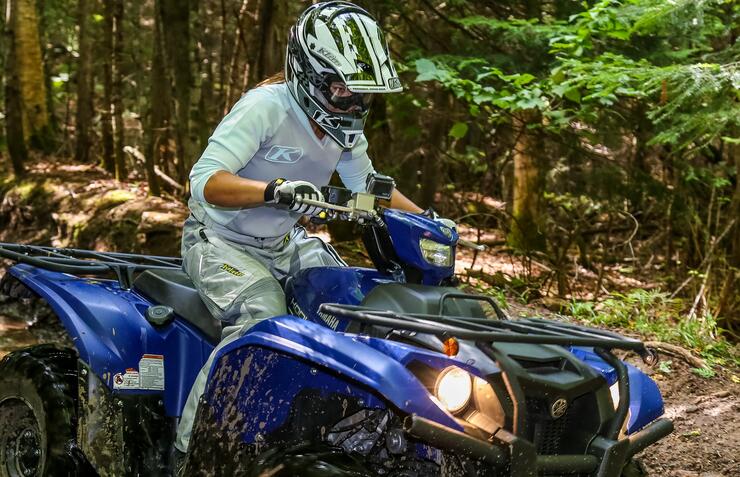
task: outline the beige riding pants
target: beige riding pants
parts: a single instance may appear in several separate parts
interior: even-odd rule
[[[187,400],[178,426],[175,444],[177,449],[185,453],[187,449],[199,400],[205,389],[207,379],[214,357],[219,349],[238,338],[260,320],[286,314],[285,296],[279,281],[305,268],[324,266],[347,266],[330,246],[317,237],[308,237],[304,228],[298,226],[286,236],[268,240],[250,239],[251,244],[237,243],[220,238],[208,226],[191,215],[185,222],[182,243],[183,268],[193,282],[206,306],[213,315],[224,322],[221,340],[197,376]]]

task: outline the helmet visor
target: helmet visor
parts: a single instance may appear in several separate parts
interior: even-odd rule
[[[370,93],[353,93],[338,75],[327,75],[319,89],[321,93],[320,98],[331,112],[340,113],[365,113],[369,110],[374,94]]]

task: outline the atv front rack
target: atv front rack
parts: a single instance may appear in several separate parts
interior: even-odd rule
[[[503,319],[496,309],[499,319],[472,318],[387,311],[342,304],[323,304],[321,311],[359,323],[363,332],[373,325],[384,330],[413,332],[434,335],[443,340],[451,337],[474,342],[476,347],[497,364],[503,372],[515,374],[516,365],[510,357],[497,348],[496,343],[521,343],[549,345],[592,347],[597,355],[616,371],[620,398],[613,417],[600,432],[594,445],[601,446],[603,454],[599,457],[587,454],[571,455],[537,455],[532,444],[517,436],[517,430],[524,427],[523,413],[516,413],[512,423],[512,434],[501,429],[487,441],[449,429],[418,416],[408,416],[405,425],[408,433],[427,441],[432,440],[448,450],[461,451],[484,461],[499,465],[507,463],[505,455],[516,456],[517,463],[509,462],[511,468],[517,467],[521,472],[512,470],[511,475],[533,476],[539,473],[596,473],[599,477],[618,476],[626,459],[670,433],[674,427],[669,419],[658,419],[627,439],[619,440],[619,434],[626,422],[629,409],[629,381],[627,366],[613,354],[612,349],[635,351],[650,366],[657,361],[657,355],[638,340],[625,337],[609,331],[593,329],[573,324],[534,318],[511,320]],[[519,386],[509,386],[508,390],[513,403],[525,403],[527,398]],[[510,449],[504,453],[500,447],[492,445],[495,440]]]
[[[603,330],[597,330],[573,324],[534,318],[512,320],[472,318],[385,311],[359,306],[340,304],[323,304],[321,310],[362,324],[380,326],[396,330],[404,330],[482,342],[498,342],[544,344],[596,347],[608,350],[615,349],[622,349],[636,352],[647,360],[654,358],[641,341]]]
[[[113,273],[117,278],[121,288],[130,288],[135,273],[155,269],[181,269],[182,259],[174,257],[170,257],[110,252],[100,252],[89,250],[74,249],[0,242],[0,257],[6,258],[19,263],[23,263],[49,270],[65,273],[101,276]]]

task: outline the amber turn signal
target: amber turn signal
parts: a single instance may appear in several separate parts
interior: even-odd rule
[[[443,351],[446,355],[451,357],[457,355],[459,351],[459,344],[455,337],[451,337],[443,340]]]

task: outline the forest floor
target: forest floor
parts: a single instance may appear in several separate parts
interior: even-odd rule
[[[171,255],[179,253],[179,229],[187,213],[186,205],[172,197],[163,199],[148,197],[145,182],[116,182],[97,167],[39,162],[31,164],[29,176],[19,182],[12,182],[0,169],[0,220],[4,225],[0,230],[0,241]],[[701,377],[680,355],[662,357],[662,364],[649,369],[631,357],[626,358],[647,372],[658,384],[664,396],[666,416],[674,420],[675,432],[640,455],[651,477],[740,477],[740,373],[733,367],[716,369],[713,377]],[[504,243],[501,232],[493,229],[481,231],[462,226],[461,233],[465,238],[494,244],[492,250],[475,255],[469,250],[459,250],[456,270],[466,287],[492,294],[499,300],[508,302],[508,313],[513,316],[551,316],[563,308],[564,300],[555,298],[552,284],[532,297],[530,289],[523,292],[517,276],[547,272],[547,265],[535,262],[525,263],[501,247],[495,245]],[[0,358],[15,349],[43,342],[58,341],[60,337],[43,325],[30,325],[26,319],[0,311]],[[612,291],[655,287],[655,275],[636,276],[622,266],[616,265],[606,271],[604,283]],[[358,241],[334,243],[338,251],[350,264],[366,265],[370,262]],[[588,270],[577,270],[581,279],[575,281],[583,294],[594,288],[597,276]],[[323,228],[313,232],[325,239],[330,238]],[[635,337],[633,330],[622,330]]]

